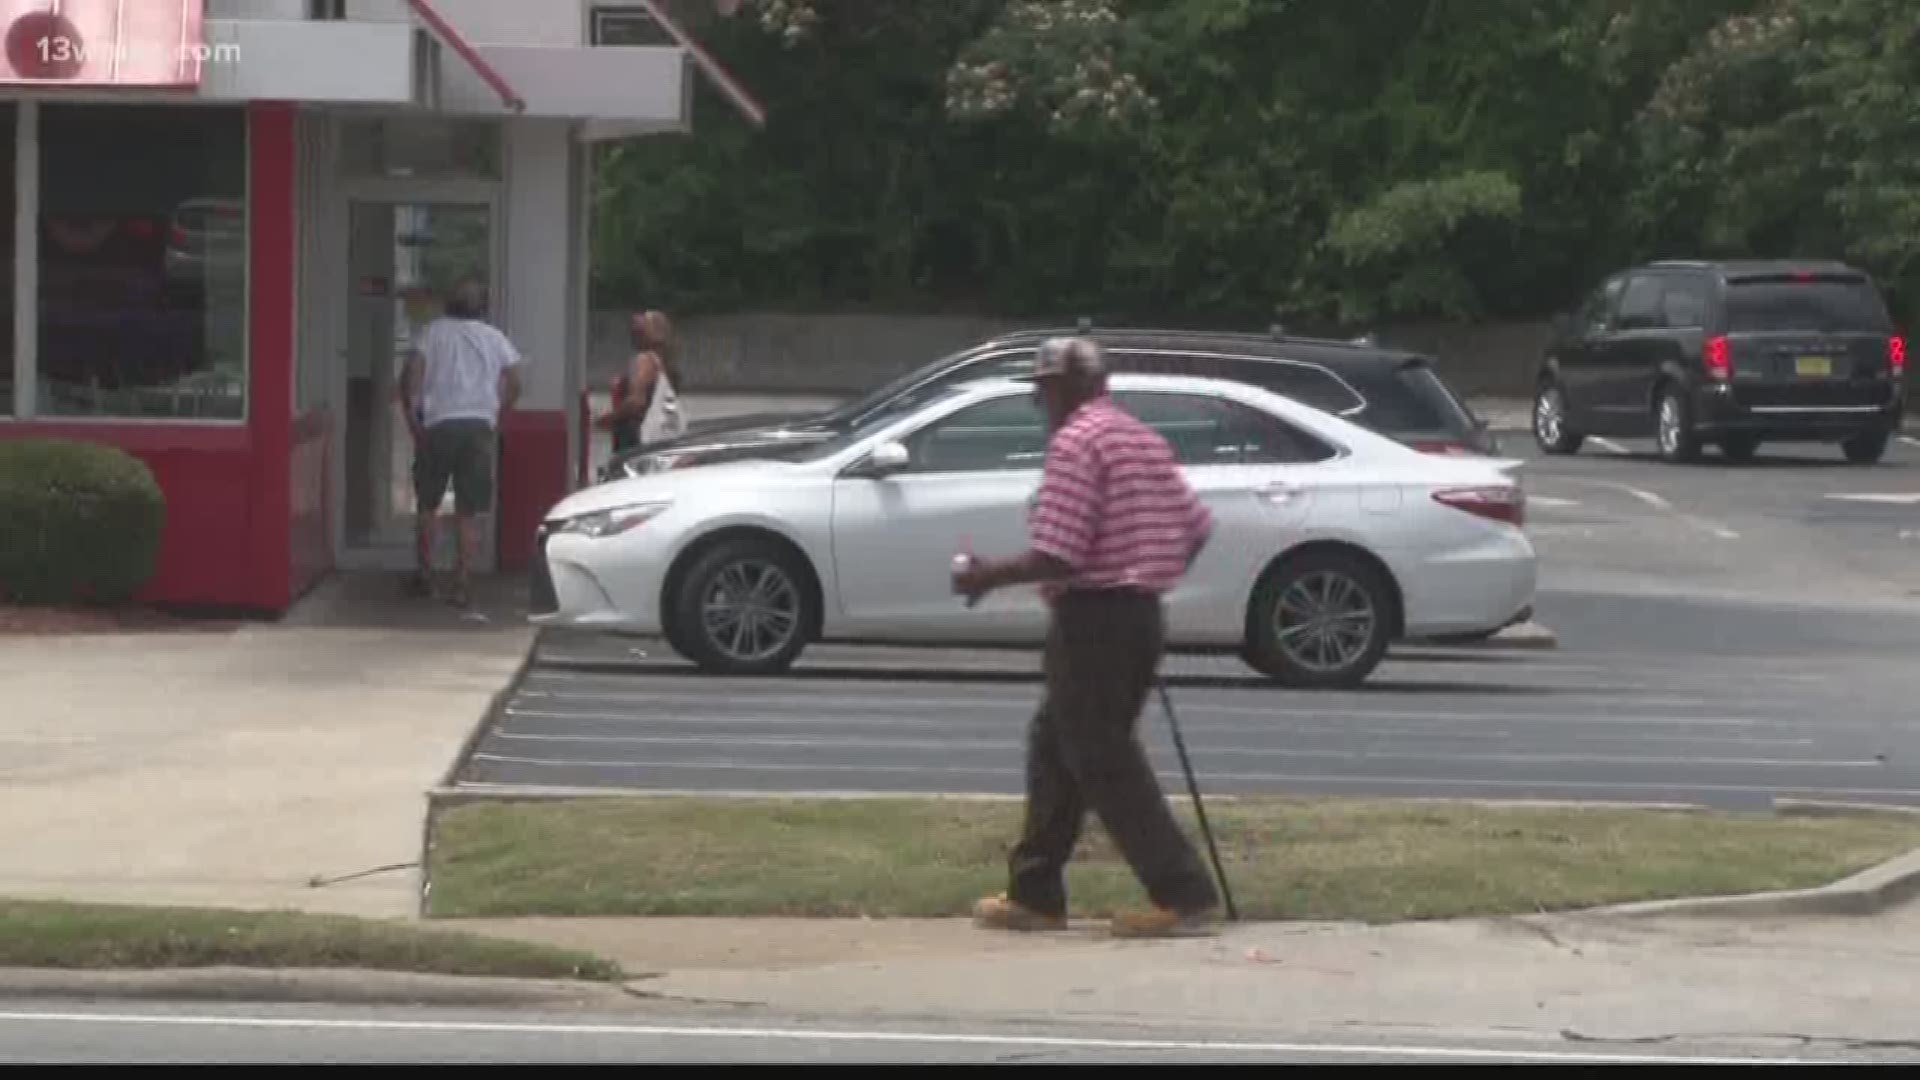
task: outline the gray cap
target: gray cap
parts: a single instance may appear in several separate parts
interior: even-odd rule
[[[1098,344],[1085,338],[1069,337],[1055,337],[1043,342],[1036,355],[1033,377],[1037,379],[1071,375],[1090,377],[1102,375],[1106,370],[1103,351]]]

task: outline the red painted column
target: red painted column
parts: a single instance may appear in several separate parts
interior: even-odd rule
[[[531,560],[535,532],[546,511],[568,494],[569,433],[565,410],[514,410],[501,417],[497,520],[497,551],[500,570],[512,572],[524,569]]]
[[[251,435],[250,592],[263,610],[283,611],[292,600],[292,427],[297,264],[297,144],[294,105],[281,102],[257,102],[248,106],[249,186],[249,411]]]

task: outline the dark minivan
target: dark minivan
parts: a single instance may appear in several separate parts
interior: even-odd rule
[[[1021,331],[991,339],[911,371],[832,412],[803,416],[750,416],[697,427],[681,439],[649,445],[613,459],[600,471],[602,480],[742,459],[774,457],[864,425],[889,412],[908,412],[954,385],[980,379],[1023,377],[1031,371],[1036,348],[1046,337],[1074,333],[1100,341],[1114,371],[1209,377],[1255,385],[1333,414],[1428,453],[1497,454],[1494,437],[1440,377],[1428,357],[1371,343],[1257,333],[1085,328]]]
[[[1537,380],[1532,426],[1537,443],[1548,453],[1572,454],[1588,436],[1653,437],[1667,461],[1692,461],[1710,441],[1730,460],[1748,461],[1766,441],[1839,443],[1849,461],[1864,464],[1880,461],[1903,416],[1906,345],[1871,277],[1855,268],[1829,261],[1662,262],[1615,274],[1593,292],[1574,315],[1558,320]]]

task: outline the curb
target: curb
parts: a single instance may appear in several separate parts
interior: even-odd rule
[[[419,887],[415,914],[422,919],[428,918],[432,885],[431,872],[437,810],[436,793],[457,788],[459,777],[488,732],[497,725],[533,667],[541,642],[541,634],[536,632],[517,666],[504,685],[491,696],[481,716],[470,730],[435,787],[425,793],[426,804],[421,826],[419,869]]]
[[[1493,648],[1550,650],[1558,648],[1559,640],[1556,632],[1543,624],[1530,620],[1504,629],[1484,643],[1484,647]]]
[[[1541,623],[1530,620],[1507,627],[1486,639],[1466,641],[1441,637],[1410,639],[1402,644],[1419,647],[1488,650],[1551,650],[1559,648],[1559,640],[1556,632]]]
[[[74,970],[0,967],[0,998],[85,1000],[89,999],[380,1006],[567,1008],[631,1004],[631,996],[620,984],[441,975],[349,969],[259,969],[214,967],[164,970]]]
[[[1587,910],[1580,914],[1620,918],[1733,917],[1776,918],[1818,916],[1867,916],[1877,914],[1920,896],[1920,848],[1826,886],[1808,889],[1717,897],[1705,897],[1643,902]],[[1814,809],[1813,814],[1844,812],[1839,808]]]

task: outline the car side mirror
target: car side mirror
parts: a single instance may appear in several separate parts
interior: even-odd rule
[[[883,479],[907,469],[911,463],[911,454],[906,446],[896,441],[889,441],[876,446],[870,454],[866,466],[862,471],[865,476],[875,479]]]

